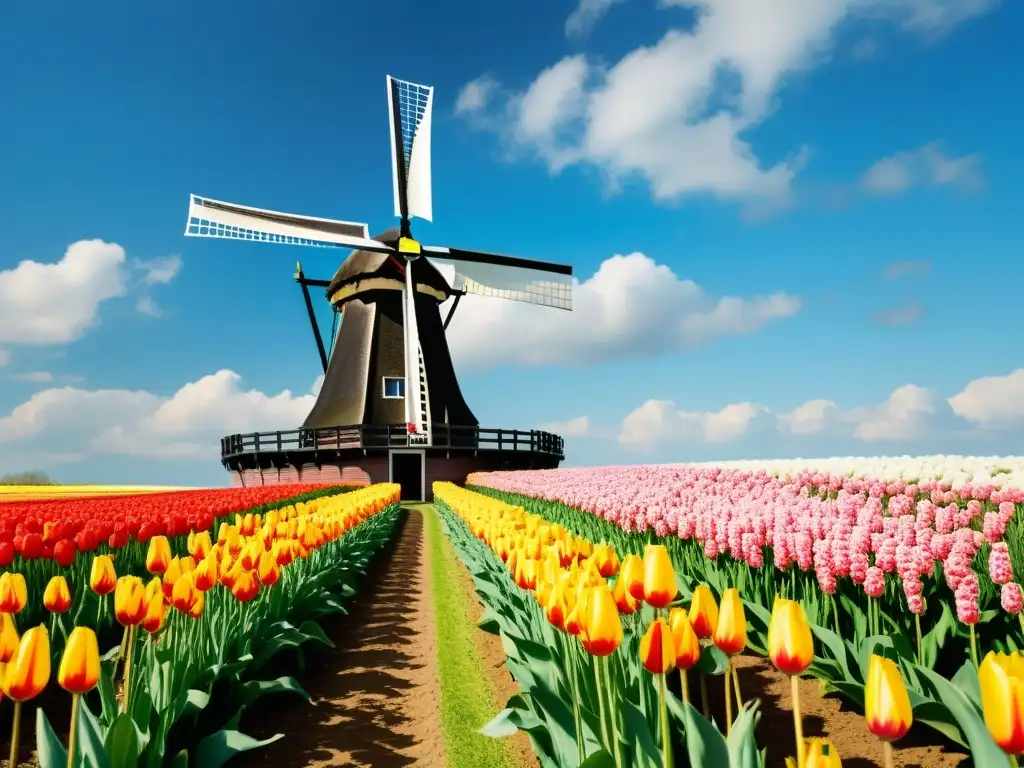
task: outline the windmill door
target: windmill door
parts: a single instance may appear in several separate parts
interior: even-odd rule
[[[389,481],[401,485],[401,501],[423,501],[425,497],[424,492],[425,479],[424,474],[424,451],[415,449],[397,449],[391,451],[389,457]]]

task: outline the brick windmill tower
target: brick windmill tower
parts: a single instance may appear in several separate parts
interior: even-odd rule
[[[305,278],[300,265],[295,277],[302,288],[325,376],[317,401],[301,427],[280,432],[230,435],[222,439],[222,462],[237,485],[290,482],[391,481],[402,484],[404,499],[429,499],[431,482],[441,479],[462,482],[470,472],[502,468],[553,468],[564,458],[562,438],[546,432],[482,428],[461,393],[444,333],[463,294],[476,294],[571,311],[573,270],[568,266],[462,249],[421,245],[411,234],[411,218],[432,219],[430,140],[433,88],[387,77],[395,209],[400,225],[371,239],[366,224],[296,215],[232,204],[192,195],[185,235],[353,250],[330,281]],[[309,287],[323,287],[340,326],[327,349],[315,317]],[[439,305],[451,298],[454,302],[443,322]],[[435,265],[445,265],[453,280],[446,279]]]

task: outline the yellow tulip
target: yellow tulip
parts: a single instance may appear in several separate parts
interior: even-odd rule
[[[146,587],[138,576],[122,576],[117,580],[114,595],[115,619],[124,626],[135,626],[142,622],[145,617],[147,609],[146,600]]]
[[[152,574],[160,574],[166,571],[168,565],[172,557],[169,541],[165,536],[159,535],[151,538],[149,542],[146,559],[146,568]]]
[[[803,768],[842,768],[842,763],[838,752],[832,743],[826,740],[818,738],[806,739],[805,744]],[[786,768],[797,768],[798,763],[793,757],[786,757]]]
[[[706,584],[700,584],[695,588],[691,601],[689,618],[694,631],[700,639],[711,638],[717,626],[719,617],[718,607],[714,597],[709,588]]]
[[[623,639],[623,633],[620,616],[611,591],[605,583],[592,589],[586,601],[588,604],[584,628],[586,636],[585,649],[593,655],[601,657],[609,655],[620,645]]]
[[[6,664],[15,654],[21,641],[12,615],[8,613],[0,613],[0,664]]]
[[[643,561],[637,554],[629,554],[623,561],[620,569],[619,578],[627,592],[636,600],[643,600],[644,594],[644,568]]]
[[[768,643],[769,657],[778,670],[790,676],[799,675],[806,671],[814,659],[813,638],[802,605],[792,600],[777,599],[773,608],[768,631]]]
[[[693,667],[700,660],[701,650],[699,640],[690,622],[688,614],[684,609],[676,608],[671,611],[669,618],[669,624],[672,631],[674,648],[676,653],[676,665],[682,670],[687,670]]]
[[[675,572],[667,550],[664,545],[646,545],[643,563],[644,567],[644,601],[655,608],[666,608],[675,598],[677,594],[677,585]]]
[[[739,593],[736,588],[731,588],[724,591],[719,611],[718,619],[713,636],[713,641],[718,648],[729,655],[735,655],[745,650],[747,638],[745,613]]]
[[[49,681],[51,672],[50,651],[47,630],[42,624],[28,630],[22,637],[14,655],[3,669],[2,690],[7,697],[18,702],[25,701],[33,698],[43,691]]]
[[[78,626],[70,633],[58,670],[58,683],[62,688],[70,693],[79,695],[87,693],[97,685],[100,671],[100,662],[97,638],[94,631],[89,627]]]
[[[993,739],[1004,752],[1014,755],[1024,754],[1024,653],[1005,654],[989,652],[979,667],[979,679],[985,723]]]
[[[71,606],[72,600],[69,588],[65,577],[57,575],[51,578],[44,591],[43,602],[45,607],[52,613],[58,614],[66,612]]]
[[[671,630],[668,623],[664,618],[657,617],[650,625],[641,640],[639,650],[640,659],[644,667],[653,674],[665,674],[671,671],[675,666],[675,650]]]
[[[877,737],[888,742],[895,741],[903,737],[910,729],[912,722],[912,713],[908,693],[898,667],[892,660],[873,654],[870,659],[865,692],[865,715],[869,730]]]
[[[116,588],[117,578],[116,572],[114,567],[113,560],[110,555],[96,555],[93,560],[90,575],[90,588],[97,594],[102,596],[110,593]]]
[[[15,614],[23,609],[27,601],[27,586],[24,575],[20,573],[4,572],[0,577],[0,612],[4,613]]]

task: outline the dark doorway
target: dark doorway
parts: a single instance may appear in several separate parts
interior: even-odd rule
[[[420,501],[424,500],[423,489],[423,454],[418,452],[395,452],[390,455],[391,464],[390,481],[401,485],[401,501]]]

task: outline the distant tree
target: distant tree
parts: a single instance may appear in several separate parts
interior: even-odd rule
[[[39,470],[29,470],[27,471],[4,474],[0,479],[0,485],[55,485],[46,472]]]

